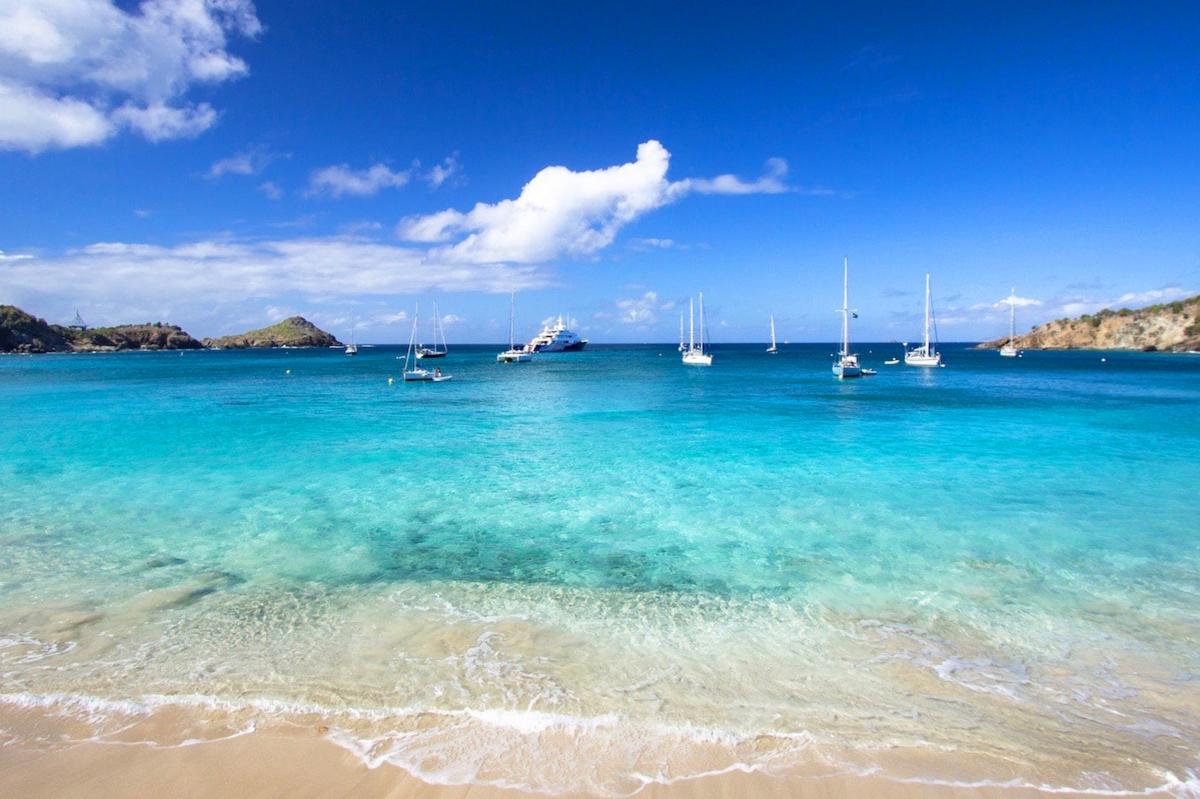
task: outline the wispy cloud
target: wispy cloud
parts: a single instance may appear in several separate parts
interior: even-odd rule
[[[216,179],[226,175],[240,175],[244,176],[257,175],[267,168],[271,163],[283,159],[290,158],[290,154],[276,152],[261,146],[255,146],[235,154],[215,161],[210,167],[205,176],[210,179]]]
[[[637,251],[647,251],[671,249],[679,246],[675,241],[669,238],[635,238],[630,240],[628,244],[629,249]]]
[[[706,194],[746,195],[751,194],[777,194],[790,191],[785,181],[788,170],[787,161],[781,158],[770,158],[766,163],[764,174],[753,181],[748,181],[732,174],[724,174],[711,178],[689,178],[675,184],[676,191]]]
[[[407,185],[412,177],[412,170],[395,171],[380,162],[365,169],[356,170],[343,163],[322,168],[314,171],[310,177],[307,195],[312,196],[326,195],[336,198],[347,196],[371,196],[386,188],[398,188]]]
[[[97,145],[127,128],[152,141],[195,136],[215,124],[219,112],[209,104],[186,99],[192,86],[219,83],[247,75],[247,64],[226,50],[229,36],[256,37],[262,29],[251,0],[223,0],[203,3],[192,0],[153,0],[128,11],[113,0],[75,0],[71,2],[11,2],[0,5],[0,148],[37,153],[50,149]]]
[[[661,300],[656,291],[648,291],[639,296],[627,298],[621,298],[613,302],[614,310],[601,310],[592,315],[597,319],[603,319],[612,320],[625,325],[636,325],[643,326],[653,324],[658,320],[660,312],[672,310],[676,303],[672,300]]]
[[[3,250],[0,250],[0,263],[8,263],[29,260],[34,258],[34,256],[30,254],[18,253],[7,253]]]
[[[458,153],[453,153],[445,158],[441,163],[434,165],[421,176],[432,188],[436,189],[448,182],[458,182],[462,177],[462,167],[458,160]]]
[[[278,184],[273,181],[265,181],[258,185],[258,190],[269,199],[274,200],[278,200],[282,198],[283,194],[283,190]]]

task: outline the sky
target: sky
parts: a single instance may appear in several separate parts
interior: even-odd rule
[[[855,339],[885,341],[919,338],[925,273],[931,273],[939,338],[946,341],[992,338],[1006,333],[1010,294],[1018,306],[1019,327],[1115,305],[1132,307],[1200,293],[1200,5],[1193,3],[677,3],[427,2],[333,3],[231,0],[0,0],[0,301],[62,323],[79,311],[91,325],[166,320],[200,336],[235,333],[299,313],[338,336],[365,342],[406,342],[417,306],[425,330],[436,302],[450,342],[499,342],[507,338],[509,291],[515,291],[520,339],[559,313],[595,342],[673,342],[688,298],[703,290],[713,341],[763,341],[773,313],[781,341],[831,341],[839,337],[842,258],[848,256]]]

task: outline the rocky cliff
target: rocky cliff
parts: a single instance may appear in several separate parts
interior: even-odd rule
[[[291,347],[318,347],[341,346],[340,342],[332,335],[320,329],[301,316],[293,316],[270,326],[240,334],[221,337],[203,339],[204,346],[212,348],[261,348],[286,346]]]
[[[1163,351],[1179,351],[1200,350],[1200,294],[1185,300],[1137,309],[1104,310],[1072,319],[1060,319],[1037,326],[1030,332],[1016,337],[1016,347],[1024,349],[1097,349]],[[1008,341],[1006,337],[979,344],[983,348],[998,348]]]
[[[67,338],[53,326],[42,319],[37,318],[14,306],[8,305],[0,305],[0,352],[38,353],[70,350],[71,346]]]

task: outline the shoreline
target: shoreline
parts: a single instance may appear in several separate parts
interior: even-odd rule
[[[818,755],[812,762],[763,766],[694,762],[695,773],[669,778],[641,775],[625,788],[601,789],[535,790],[499,781],[473,781],[447,767],[440,776],[419,776],[399,765],[335,741],[335,732],[322,723],[260,720],[235,730],[204,718],[199,711],[176,708],[104,736],[77,737],[81,720],[51,702],[35,707],[0,706],[0,795],[37,799],[117,799],[121,797],[163,795],[175,799],[345,797],[363,798],[418,797],[425,799],[519,799],[523,797],[644,797],[648,799],[722,799],[726,797],[793,797],[817,799],[917,799],[971,799],[987,797],[1022,799],[1111,796],[1191,797],[1200,787],[1194,778],[1185,783],[1175,780],[1146,789],[1065,787],[1031,784],[1014,773],[1006,779],[983,780],[970,776],[980,764],[971,754],[934,751],[886,752],[890,767],[832,765]],[[952,776],[929,778],[914,776],[932,767]],[[547,757],[545,768],[558,768],[566,763]],[[183,720],[187,725],[187,737],[176,728]]]

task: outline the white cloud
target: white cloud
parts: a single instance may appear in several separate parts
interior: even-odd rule
[[[1138,292],[1128,292],[1118,298],[1114,303],[1140,305],[1168,302],[1173,300],[1191,296],[1194,292],[1186,290],[1179,286],[1169,286],[1161,289]]]
[[[1011,303],[1017,307],[1024,307],[1039,306],[1043,304],[1041,300],[1011,295],[995,302],[990,302],[977,303],[971,306],[969,310],[976,311],[989,310],[1005,310],[1009,308]]]
[[[635,161],[595,170],[575,171],[563,166],[546,166],[523,187],[518,198],[477,204],[467,213],[452,209],[405,218],[397,225],[397,235],[412,242],[444,244],[433,251],[437,258],[454,263],[542,263],[564,255],[590,255],[610,245],[621,228],[646,213],[676,201],[690,193],[776,193],[786,190],[782,180],[788,165],[781,159],[769,159],[767,175],[748,183],[728,174],[709,179],[686,179],[672,183],[666,179],[670,154],[658,141],[651,140],[639,145]]]
[[[282,198],[283,194],[282,188],[272,181],[265,181],[258,186],[258,190],[269,199],[274,200],[278,200]]]
[[[462,171],[461,166],[457,158],[457,152],[446,157],[441,163],[434,166],[424,174],[423,179],[436,189],[446,182],[460,177]]]
[[[468,213],[450,210],[402,220],[397,232],[409,240],[426,242],[457,241],[435,250],[438,258],[461,263],[545,262],[565,253],[576,255],[592,253],[610,244],[621,227],[646,212],[673,201],[671,186],[666,179],[670,153],[655,140],[640,144],[635,161],[598,170],[576,172],[560,165],[543,168],[524,186],[518,198],[491,204],[479,203]]]
[[[370,196],[385,188],[393,187],[398,188],[407,184],[411,178],[411,171],[393,171],[385,165],[377,163],[366,169],[360,170],[351,170],[348,164],[333,165],[316,170],[311,175],[307,194],[311,196],[326,194],[336,198],[346,195],[361,196]]]
[[[443,326],[450,326],[463,323],[467,320],[463,317],[455,314],[446,314],[441,317],[441,322]]]
[[[551,274],[541,267],[518,265],[474,266],[433,261],[421,250],[349,237],[312,237],[258,241],[200,240],[169,247],[149,244],[114,242],[98,243],[54,257],[7,258],[0,266],[0,296],[67,314],[67,302],[126,310],[122,313],[147,313],[146,309],[171,308],[211,311],[212,307],[296,295],[318,300],[416,293],[433,290],[503,292],[550,286]]]
[[[0,250],[0,263],[14,262],[32,259],[34,256],[30,254],[15,253],[11,254],[7,253],[3,250]]]
[[[655,291],[648,291],[638,297],[618,299],[615,303],[617,310],[615,318],[618,322],[625,324],[651,324],[657,321],[659,312],[673,309],[675,305],[674,301],[661,301]],[[613,318],[612,314],[600,314],[600,318]]]
[[[123,10],[112,0],[8,0],[0,5],[0,148],[38,153],[47,149],[96,145],[126,127],[153,141],[197,135],[215,123],[218,114],[210,104],[188,102],[186,95],[193,85],[217,83],[240,77],[249,71],[244,61],[226,51],[228,35],[255,37],[262,29],[251,0],[147,0],[132,11]]]
[[[766,163],[764,174],[754,181],[745,181],[733,174],[725,174],[710,178],[695,178],[682,180],[676,186],[685,186],[687,191],[705,194],[745,195],[750,194],[777,194],[789,191],[789,187],[783,182],[789,169],[786,160],[779,158],[770,158]]]

